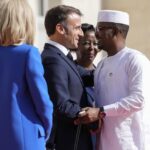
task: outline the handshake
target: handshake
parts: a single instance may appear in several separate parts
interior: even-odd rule
[[[82,124],[86,124],[94,122],[100,119],[103,119],[105,117],[105,113],[104,113],[103,109],[99,108],[87,107],[85,108],[83,108],[82,111],[79,112],[78,117],[74,122],[76,125]]]

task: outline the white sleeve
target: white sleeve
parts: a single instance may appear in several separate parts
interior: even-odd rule
[[[128,115],[140,110],[143,109],[145,102],[145,100],[149,98],[150,92],[148,91],[150,88],[150,63],[148,59],[144,56],[140,54],[135,54],[131,59],[130,57],[126,67],[129,85],[128,89],[129,91],[129,95],[119,100],[115,103],[108,105],[104,106],[104,109],[107,116],[115,116]]]

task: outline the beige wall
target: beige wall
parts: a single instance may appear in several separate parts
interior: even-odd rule
[[[102,0],[102,9],[116,9],[126,11],[130,14],[130,28],[129,33],[127,39],[127,44],[128,46],[139,50],[146,54],[150,59],[150,16],[149,18],[150,12],[150,1],[148,0],[110,0]]]
[[[130,14],[130,30],[127,39],[127,44],[128,46],[139,50],[146,54],[150,59],[150,16],[149,18],[150,11],[149,4],[150,4],[149,0],[142,0],[144,1],[138,0],[88,0],[44,0],[42,1],[47,1],[48,4],[46,9],[48,9],[57,5],[61,4],[70,5],[79,8],[82,12],[84,14],[82,22],[87,22],[96,25],[97,18],[97,14],[100,9],[116,9],[126,11]],[[35,13],[37,22],[37,32],[35,45],[40,48],[40,52],[43,48],[43,46],[47,38],[44,27],[44,17],[38,16],[37,14],[38,10],[37,5],[37,0],[29,0],[30,3]]]
[[[101,6],[100,0],[91,0],[93,1],[89,0],[62,0],[62,4],[69,5],[73,6],[79,9],[80,9],[83,14],[82,22],[85,23],[85,22],[90,23],[94,25],[96,25],[97,15],[98,11],[100,10]]]
[[[49,8],[51,8],[57,5],[63,4],[65,5],[69,5],[77,8],[80,9],[83,14],[82,22],[86,22],[90,23],[94,25],[96,25],[97,16],[97,12],[100,10],[101,6],[101,1],[99,0],[92,0],[92,3],[91,0],[49,0]]]

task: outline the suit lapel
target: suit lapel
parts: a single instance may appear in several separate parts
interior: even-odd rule
[[[67,64],[68,64],[77,75],[79,78],[82,84],[83,84],[83,82],[80,75],[74,62],[70,60],[64,55],[65,56],[61,55],[59,56],[63,57],[61,58],[65,60]]]
[[[70,67],[75,73],[79,78],[83,86],[84,86],[83,83],[83,82],[79,73],[75,64],[75,63],[72,62],[68,57],[63,54],[65,53],[63,53],[56,47],[50,44],[46,43],[44,49],[49,49],[53,50],[56,54],[57,52],[57,56],[58,54],[60,58],[61,57]]]

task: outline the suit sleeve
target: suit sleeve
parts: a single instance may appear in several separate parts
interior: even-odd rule
[[[65,67],[62,62],[58,62],[60,61],[56,58],[48,58],[48,62],[47,60],[45,64],[44,62],[45,74],[45,78],[47,82],[49,91],[50,94],[55,108],[56,112],[60,114],[62,118],[63,116],[66,118],[71,119],[75,118],[80,110],[80,106],[74,101],[71,98],[69,90],[69,83],[68,85],[69,80],[69,76],[68,71]]]
[[[46,132],[47,138],[50,134],[52,125],[52,119],[53,107],[52,103],[49,98],[47,86],[44,77],[44,73],[40,55],[37,49],[36,48],[32,48],[28,53],[26,67],[26,75],[27,81],[32,98],[33,102],[34,103],[36,112],[40,118],[41,122],[42,121],[44,128]]]

